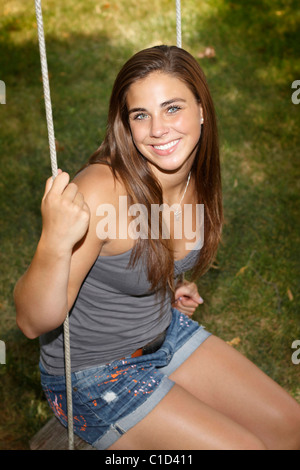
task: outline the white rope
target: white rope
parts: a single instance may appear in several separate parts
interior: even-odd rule
[[[176,0],[176,33],[177,43],[177,47],[181,48],[182,47],[182,43],[181,24],[181,2],[180,0]]]
[[[68,314],[63,324],[64,330],[64,338],[65,360],[65,371],[66,381],[67,403],[68,430],[68,440],[69,450],[74,450],[74,441],[73,418],[73,414],[72,391],[71,366],[70,341],[69,320],[69,316]]]
[[[37,23],[38,29],[38,34],[40,53],[41,64],[43,83],[47,125],[48,131],[48,135],[50,151],[50,155],[52,171],[53,177],[55,178],[57,174],[57,164],[54,131],[51,102],[49,82],[45,43],[43,23],[41,4],[40,0],[35,1]]]
[[[50,156],[53,180],[57,175],[57,161],[55,141],[53,120],[48,71],[46,53],[46,49],[44,33],[43,21],[41,4],[41,0],[35,0],[35,4],[37,23],[41,65],[43,84],[47,126],[50,151]],[[66,388],[67,394],[68,422],[68,432],[69,450],[74,450],[73,417],[72,394],[71,369],[70,344],[69,325],[69,316],[68,314],[64,322],[64,337],[65,359]]]
[[[181,18],[181,0],[176,0],[176,35],[177,47],[181,48],[182,46],[182,37]],[[181,275],[180,280],[183,282],[185,278],[185,274],[184,271]]]

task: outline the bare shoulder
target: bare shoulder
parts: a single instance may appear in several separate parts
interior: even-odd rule
[[[96,207],[101,203],[109,203],[113,204],[117,199],[120,194],[124,192],[123,184],[115,178],[111,169],[108,165],[102,164],[92,164],[83,169],[74,179],[73,182],[78,186],[79,190],[83,195],[87,204],[92,208]]]
[[[123,186],[115,179],[111,170],[107,165],[99,164],[94,164],[85,168],[79,173],[75,177],[72,182],[76,184],[80,193],[82,194],[85,202],[89,208],[90,212],[89,228],[85,236],[75,247],[73,251],[71,265],[69,283],[69,305],[72,305],[78,293],[80,287],[85,277],[93,264],[108,242],[107,238],[100,236],[97,228],[99,221],[99,217],[97,214],[98,207],[102,204],[110,204],[114,205]]]
[[[108,209],[109,216],[114,219],[109,221],[114,227],[119,217],[119,197],[127,194],[124,186],[121,181],[114,176],[110,166],[103,164],[91,164],[80,172],[73,181],[78,186],[78,190],[82,193],[85,202],[88,206],[90,211],[90,219],[89,230],[85,242],[99,248],[99,250],[109,250],[111,245],[111,235],[116,243],[115,233],[107,232],[105,227],[107,222],[106,218]],[[105,219],[105,223],[101,223],[102,219]],[[120,250],[118,241],[118,248]]]

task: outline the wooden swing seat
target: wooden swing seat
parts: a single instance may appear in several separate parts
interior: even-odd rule
[[[38,431],[36,435],[34,435],[29,444],[31,450],[68,450],[68,432],[66,428],[60,423],[58,419],[54,416]],[[96,449],[78,437],[79,436],[74,435],[74,449],[77,450],[96,450]]]

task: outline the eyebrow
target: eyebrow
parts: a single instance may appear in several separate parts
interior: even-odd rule
[[[161,103],[160,107],[162,108],[166,107],[175,102],[186,102],[186,100],[182,98],[173,98],[169,100],[162,103]],[[144,112],[148,110],[145,108],[137,107],[129,110],[128,113],[129,114],[137,112]]]

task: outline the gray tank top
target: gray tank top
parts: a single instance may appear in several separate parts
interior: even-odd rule
[[[168,327],[171,321],[171,291],[163,299],[150,289],[150,284],[147,278],[147,270],[139,260],[134,267],[128,267],[131,250],[122,254],[111,256],[99,256],[92,267],[84,281],[71,311],[69,320],[70,328],[71,368],[73,372],[97,365],[102,365],[129,355],[153,339]],[[64,375],[64,362],[63,326],[40,336],[41,360],[43,366],[49,374],[58,375]],[[175,262],[174,273],[177,276],[193,267],[199,254],[199,249],[196,245],[194,250],[190,251],[186,257]]]

